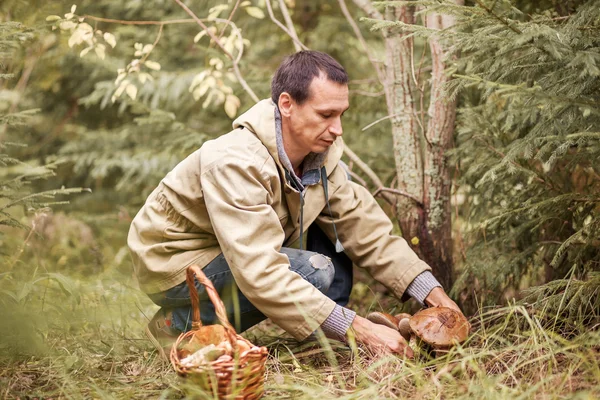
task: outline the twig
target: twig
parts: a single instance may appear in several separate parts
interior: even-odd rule
[[[349,12],[345,2],[345,0],[338,0],[341,10],[348,22],[352,28],[355,34],[362,46],[369,60],[373,66],[377,74],[379,80],[382,85],[385,81],[385,76],[384,76],[378,61],[374,58],[361,32],[356,23]]]
[[[8,271],[12,271],[12,270],[14,266],[20,258],[29,242],[32,236],[32,235],[36,230],[36,223],[34,219],[32,222],[32,226],[21,248],[17,253],[15,256],[8,269]]]
[[[237,0],[227,20],[227,24],[228,26],[231,21],[233,16],[237,10],[241,1],[242,0]],[[227,26],[225,26],[219,35],[219,41],[223,36]]]
[[[197,24],[201,26],[204,30],[215,43],[232,62],[234,73],[236,77],[246,92],[249,94],[253,101],[258,102],[259,98],[249,86],[243,77],[239,69],[237,60],[233,57],[231,53],[224,48],[220,41],[196,15],[180,0],[173,0],[182,8],[194,19]]]
[[[178,24],[182,24],[193,23],[196,21],[193,19],[181,19],[162,21],[143,21],[135,20],[137,21],[112,19],[93,16],[91,15],[82,15],[83,18],[101,22],[112,23],[116,23],[124,25],[159,25]]]
[[[154,49],[159,41],[161,37],[164,25],[159,25],[159,30],[156,38],[152,45],[152,50],[151,50],[147,53],[144,56],[140,61],[140,63],[144,63],[146,61],[150,54]]]
[[[415,196],[407,192],[398,189],[394,189],[385,187],[379,187],[373,194],[373,196],[377,196],[380,192],[386,192],[401,196],[408,198],[412,200],[418,205],[423,208],[423,204],[421,200],[420,200]]]
[[[365,84],[370,84],[376,82],[377,82],[377,80],[369,78],[367,79],[354,79],[349,81],[348,83],[351,84],[358,84],[356,85]]]
[[[551,183],[539,176],[539,173],[531,169],[525,167],[515,161],[511,160],[510,163],[521,169],[529,171],[535,175],[533,178],[540,183],[544,184],[550,189],[560,193],[562,192],[558,189]],[[485,145],[488,149],[503,159],[506,158],[506,155],[492,146],[483,139],[478,137],[474,137],[474,139],[479,141]]]
[[[123,20],[103,18],[90,15],[84,15],[83,18],[101,22],[125,25],[162,25],[181,24],[196,23],[196,19],[181,19],[162,21],[157,21]],[[220,22],[229,25],[236,33],[241,42],[243,38],[239,29],[234,23],[229,20],[219,18],[215,18],[210,20],[206,19],[198,19],[201,21]],[[236,58],[236,63],[239,63],[244,50],[240,50]],[[243,49],[242,45],[239,49]],[[215,37],[212,35],[211,39]],[[215,43],[219,43],[215,41]]]
[[[514,32],[518,34],[522,34],[522,30],[521,32],[518,28],[512,26],[507,20],[498,15],[491,9],[485,6],[486,5],[481,2],[481,0],[475,0],[476,3],[490,14],[493,16],[505,25]]]
[[[354,3],[366,13],[369,17],[369,18],[382,20],[384,19],[382,14],[374,7],[370,0],[353,0]]]
[[[344,153],[350,160],[354,162],[357,167],[364,172],[375,185],[377,187],[383,187],[383,183],[371,168],[356,155],[352,150],[345,146],[344,149]],[[396,199],[392,196],[383,192],[381,194],[383,199],[391,205],[393,205],[396,203]]]
[[[280,9],[281,11],[292,39],[293,39],[296,52],[300,51],[302,49],[299,43],[301,44],[291,18],[287,7],[284,0],[279,0]]]
[[[272,9],[271,0],[266,0],[266,4],[269,15],[272,21],[279,27],[291,38],[294,43],[296,49],[298,49],[298,45],[301,49],[305,50],[309,50],[308,49],[304,44],[300,42],[298,38],[293,35],[280,21],[275,18],[274,14]],[[180,0],[176,0],[174,1],[178,1]]]
[[[364,131],[368,129],[378,123],[387,119],[392,118],[393,118],[400,115],[400,113],[396,113],[398,114],[388,115],[386,116],[374,121],[363,128],[362,127],[361,131]]]
[[[362,186],[367,187],[368,185],[366,181],[360,177],[360,176],[349,169],[347,169],[347,173],[354,179],[359,182]]]

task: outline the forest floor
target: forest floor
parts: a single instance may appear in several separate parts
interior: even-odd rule
[[[178,377],[170,365],[162,362],[143,333],[144,326],[158,308],[137,288],[122,247],[103,248],[104,257],[116,260],[116,267],[82,271],[73,267],[77,257],[65,260],[58,244],[58,251],[18,254],[0,277],[0,399],[104,399],[153,398],[174,399],[189,398],[212,399],[212,394],[202,393]],[[267,321],[244,334],[254,343],[267,346],[269,353],[265,383],[265,399],[360,399],[393,398],[436,399],[600,399],[600,330],[566,326],[557,318],[549,318],[531,306],[513,305],[483,309],[470,319],[474,330],[467,342],[440,358],[418,357],[413,360],[405,360],[392,356],[373,358],[360,349],[354,351],[338,342],[300,343],[288,338]],[[360,275],[349,305],[363,315],[370,310],[400,311],[396,302],[381,294],[379,289]],[[48,269],[63,265],[62,270]]]

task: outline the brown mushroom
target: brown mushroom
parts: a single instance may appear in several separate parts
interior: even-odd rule
[[[389,314],[380,312],[373,312],[367,315],[367,319],[375,323],[383,325],[398,330],[403,337],[409,342],[409,345],[415,352],[419,346],[419,342],[426,342],[438,355],[445,352],[455,344],[463,342],[468,336],[470,325],[464,316],[460,313],[453,309],[445,307],[433,307],[419,311],[414,316],[404,313],[393,316]]]
[[[453,309],[445,307],[433,307],[419,311],[408,320],[404,319],[399,323],[399,329],[407,329],[407,322],[410,329],[411,337],[411,344],[416,344],[415,336],[432,347],[438,354],[445,352],[455,344],[465,341],[469,333],[470,325],[464,316],[459,312]]]
[[[410,319],[412,317],[411,314],[407,313],[399,313],[394,316],[398,321],[402,321],[401,320],[406,318]]]
[[[383,325],[395,330],[398,330],[398,325],[399,321],[396,317],[386,313],[378,312],[371,312],[365,317],[370,321],[374,323]]]

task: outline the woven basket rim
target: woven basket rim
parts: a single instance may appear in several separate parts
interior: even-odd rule
[[[211,377],[213,373],[217,380],[217,389],[220,398],[222,392],[228,393],[235,378],[237,384],[250,383],[243,387],[240,394],[242,399],[257,399],[262,396],[264,389],[264,374],[268,352],[265,346],[256,346],[247,339],[238,334],[228,321],[225,307],[212,283],[197,265],[193,265],[187,268],[186,280],[189,288],[192,307],[192,329],[180,335],[172,346],[170,353],[170,360],[173,368],[181,377],[202,376],[208,377],[210,388],[214,383]],[[195,284],[195,278],[205,287],[209,298],[215,307],[215,312],[220,323],[224,326],[226,334],[224,340],[229,342],[233,351],[232,360],[215,360],[196,366],[183,366],[177,350],[183,342],[192,338],[195,332],[199,330],[202,325],[200,318],[199,298]],[[242,341],[250,348],[239,355],[237,341]]]

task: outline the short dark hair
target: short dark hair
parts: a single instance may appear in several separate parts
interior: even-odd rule
[[[303,103],[310,97],[309,86],[313,79],[323,73],[326,75],[327,79],[340,84],[348,84],[348,76],[345,70],[334,58],[324,52],[310,51],[301,51],[286,57],[277,70],[271,82],[271,94],[273,102],[277,104],[281,93],[286,92],[290,94],[291,98],[299,104]]]

